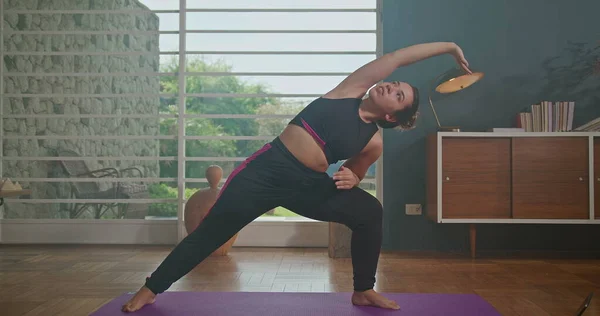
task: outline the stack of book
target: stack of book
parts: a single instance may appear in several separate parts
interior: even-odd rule
[[[543,101],[538,104],[531,105],[530,112],[524,112],[518,113],[517,120],[517,127],[522,128],[527,132],[562,132],[571,131],[572,129],[575,102],[571,101],[559,101],[557,102]]]
[[[593,131],[595,132],[600,131],[600,118],[597,118],[575,129],[575,131]]]

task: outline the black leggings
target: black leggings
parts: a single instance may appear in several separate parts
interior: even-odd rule
[[[355,292],[373,289],[382,240],[382,207],[379,201],[369,193],[357,187],[350,189],[337,189],[334,181],[327,173],[315,171],[305,166],[292,155],[277,137],[273,142],[267,144],[232,172],[222,189],[220,195],[211,210],[198,227],[180,242],[146,281],[146,287],[156,294],[164,292],[176,281],[188,273],[203,260],[248,224],[266,212],[278,206],[282,206],[302,216],[321,221],[342,223],[352,230],[351,247]]]

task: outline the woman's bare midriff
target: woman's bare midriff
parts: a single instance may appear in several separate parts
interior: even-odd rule
[[[302,163],[309,168],[321,172],[325,172],[329,166],[325,155],[322,149],[315,139],[304,129],[302,127],[291,124],[287,126],[279,137],[282,142],[291,153]]]

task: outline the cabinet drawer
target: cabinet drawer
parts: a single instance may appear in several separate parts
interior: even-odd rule
[[[513,218],[548,219],[589,219],[589,141],[587,137],[514,137],[512,143],[512,165],[513,172],[512,176]]]
[[[458,138],[444,138],[442,145],[442,218],[510,218],[510,187],[511,183],[510,158],[511,138]]]

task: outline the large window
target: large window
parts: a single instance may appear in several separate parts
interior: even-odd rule
[[[181,219],[186,199],[198,190],[209,187],[204,172],[209,165],[219,165],[224,170],[221,184],[244,159],[280,133],[292,117],[312,100],[328,91],[354,70],[377,56],[378,20],[376,0],[305,0],[255,1],[232,0],[210,1],[197,0],[65,1],[51,0],[42,2],[3,1],[2,60],[1,140],[2,144],[1,176],[32,190],[30,198],[6,200],[2,213],[3,219],[111,219],[128,220]],[[376,195],[376,172],[378,165],[374,164],[360,186]],[[262,217],[273,221],[298,215],[278,207]],[[338,164],[329,169],[330,174],[338,168]]]

